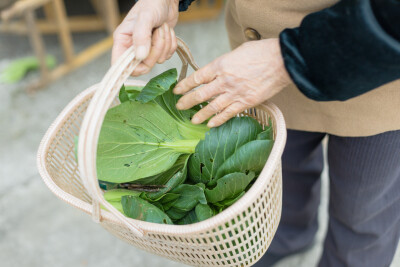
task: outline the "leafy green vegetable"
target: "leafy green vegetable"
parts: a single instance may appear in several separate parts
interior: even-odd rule
[[[270,126],[267,128],[262,132],[258,134],[256,139],[259,140],[273,140],[273,130],[271,126]]]
[[[104,193],[104,197],[106,201],[107,201],[111,204],[118,210],[122,213],[124,213],[123,210],[121,202],[121,198],[124,196],[136,196],[140,195],[140,192],[138,192],[130,190],[119,189],[115,189],[113,190],[109,190]]]
[[[184,156],[177,160],[177,161],[172,168],[163,173],[166,178],[168,179],[166,183],[163,183],[158,180],[159,184],[165,184],[166,187],[157,192],[147,193],[147,196],[151,199],[155,199],[167,193],[185,181],[187,176],[187,166],[188,156]],[[172,174],[173,176],[169,178],[168,177]],[[178,168],[176,171],[174,167]],[[168,176],[166,174],[164,173],[168,173]]]
[[[183,211],[175,208],[171,208],[167,210],[166,213],[172,220],[179,220],[186,216],[188,213],[187,211]]]
[[[126,216],[134,219],[143,220],[149,222],[164,224],[172,224],[171,219],[161,210],[152,204],[136,196],[123,196],[121,201],[124,213],[126,214]]]
[[[97,161],[97,168],[99,180],[116,183],[133,182],[147,184],[151,183],[162,184],[167,181],[154,181],[170,175],[159,175],[173,167],[180,155],[193,153],[198,142],[203,138],[208,129],[205,125],[193,125],[187,117],[187,113],[178,111],[175,106],[177,100],[171,91],[176,83],[177,71],[173,69],[165,72],[153,78],[139,93],[135,99],[132,95],[136,88],[130,88],[131,96],[123,85],[120,91],[121,104],[109,110],[106,115],[101,130],[98,144]]]
[[[136,100],[142,103],[146,103],[152,100],[158,96],[175,87],[177,79],[177,70],[175,69],[170,69],[159,75],[151,79],[141,91],[139,95],[137,96]]]
[[[230,157],[225,160],[218,170],[216,174],[216,179],[233,172],[241,172],[246,173],[252,170],[257,175],[261,172],[268,158],[273,146],[273,141],[269,140],[255,140],[251,141],[237,149]],[[213,180],[210,184],[216,184],[212,183],[218,180]]]
[[[214,214],[213,210],[206,204],[203,204],[199,203],[195,208],[195,213],[198,220],[198,221],[202,221],[212,217]]]
[[[24,78],[29,71],[38,69],[40,66],[39,60],[35,57],[26,57],[15,60],[0,73],[0,83],[15,83],[19,81]],[[56,58],[51,55],[47,55],[45,61],[46,67],[51,69],[55,67],[56,63]]]
[[[224,162],[228,158],[238,149],[243,145],[255,139],[262,130],[261,126],[255,119],[248,117],[236,117],[217,128],[213,128],[208,132],[207,132],[204,140],[200,141],[196,147],[196,151],[190,158],[188,167],[190,179],[195,182],[199,182],[207,184],[216,179],[216,174],[218,169]]]
[[[199,222],[199,220],[196,214],[195,210],[191,210],[191,211],[187,213],[184,217],[176,222],[176,224],[180,225],[191,224]]]
[[[195,207],[198,203],[204,204],[208,203],[207,202],[202,186],[198,185],[181,184],[173,190],[170,192],[180,194],[180,197],[176,200],[172,206],[174,208],[181,211],[189,211]]]
[[[121,103],[123,103],[129,101],[130,99],[127,92],[126,93],[125,86],[123,85],[120,90],[119,95],[119,99]]]
[[[248,117],[236,117],[221,126],[210,130],[205,124],[193,125],[190,118],[202,107],[198,105],[186,111],[177,110],[176,104],[180,97],[173,94],[172,90],[176,83],[177,71],[173,69],[152,78],[145,87],[122,86],[119,95],[121,104],[109,110],[106,115],[100,134],[97,152],[97,172],[100,186],[106,190],[105,198],[115,207],[129,217],[150,222],[173,224],[190,224],[205,220],[224,210],[242,197],[252,185],[264,166],[273,147],[273,132],[272,125],[263,129],[256,119]],[[114,188],[126,188],[135,190],[123,190]]]
[[[184,154],[179,156],[175,163],[174,163],[172,167],[164,172],[159,173],[153,176],[147,177],[137,180],[131,183],[149,185],[166,185],[166,188],[160,189],[162,190],[158,192],[154,192],[155,195],[162,194],[167,192],[178,185],[184,182],[185,178],[186,180],[187,167],[186,167],[189,156],[189,154]],[[169,181],[173,178],[174,178],[170,183]],[[149,193],[150,196],[154,193]]]
[[[140,192],[131,190],[119,189],[112,189],[114,190],[109,190],[104,193],[104,198],[108,201],[117,201],[121,200],[122,196],[128,196],[126,195],[134,196],[138,196],[142,193]]]
[[[176,108],[176,104],[180,97],[174,94],[171,89],[163,94],[157,97],[154,101],[161,107],[173,118],[178,122],[178,126],[179,132],[183,138],[188,139],[204,139],[205,133],[210,129],[204,124],[198,124],[196,125],[191,123],[191,119],[193,116],[200,108],[198,105],[193,108],[188,110],[179,110]]]
[[[136,86],[126,85],[125,87],[124,85],[125,91],[129,94],[139,94],[141,90],[145,87],[143,86]],[[135,98],[131,98],[132,100]]]
[[[144,104],[132,101],[127,101],[109,110],[107,113],[101,129],[98,145],[97,158],[97,164],[98,178],[103,181],[122,183],[123,182],[129,182],[158,174],[167,170],[172,167],[180,155],[192,153],[200,139],[186,140],[181,137],[178,130],[176,122],[158,105],[151,102]]]
[[[143,88],[144,87],[136,86],[127,86],[123,85],[120,90],[119,95],[119,99],[121,103],[131,100],[135,100],[140,93]]]
[[[218,202],[212,204],[215,206],[221,208],[221,210],[222,210],[228,207],[234,203],[239,199],[245,194],[245,191],[243,191],[239,193],[239,194],[234,197],[229,199],[225,199],[225,200]]]
[[[211,189],[205,189],[205,194],[208,202],[213,203],[219,202],[228,199],[232,198],[238,194],[244,191],[248,184],[252,181],[255,176],[254,172],[250,172],[248,175],[238,172],[234,172],[236,173],[231,173],[226,175],[218,180],[215,188]]]

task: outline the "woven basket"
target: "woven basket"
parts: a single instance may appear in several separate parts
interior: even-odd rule
[[[99,187],[96,174],[96,151],[99,133],[106,111],[112,106],[118,104],[116,96],[123,83],[130,85],[144,85],[145,83],[137,80],[126,81],[132,71],[140,63],[135,58],[133,49],[129,49],[110,69],[100,84],[91,87],[75,97],[61,113],[48,130],[40,145],[38,153],[38,169],[45,183],[54,194],[69,204],[91,215],[93,219],[114,235],[127,242],[146,251],[186,264],[196,266],[251,266],[266,252],[276,231],[281,216],[281,157],[286,139],[286,131],[283,116],[276,106],[268,103],[242,113],[237,116],[253,116],[263,125],[267,125],[270,118],[274,131],[275,143],[267,163],[255,183],[243,197],[231,206],[216,216],[201,222],[184,226],[158,224],[131,219],[124,216],[104,199],[103,193]],[[177,52],[183,63],[179,79],[185,78],[189,64],[196,70],[198,69],[186,45],[179,38]],[[79,134],[79,144],[78,151],[79,167],[74,157],[74,138]],[[100,205],[104,205],[109,211],[100,209]]]

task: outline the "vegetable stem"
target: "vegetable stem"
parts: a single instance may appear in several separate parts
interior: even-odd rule
[[[206,126],[208,125],[200,124],[196,125],[191,123],[190,121],[181,123],[178,124],[179,129],[178,129],[183,138],[188,139],[198,139],[203,140],[205,137],[205,133],[210,129]]]
[[[199,143],[200,139],[196,139],[192,140],[179,140],[172,142],[160,143],[160,147],[171,148],[178,152],[191,154],[195,152],[196,145]]]

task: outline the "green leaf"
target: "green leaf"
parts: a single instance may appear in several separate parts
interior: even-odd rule
[[[121,201],[123,210],[127,217],[144,221],[157,223],[164,224],[173,224],[170,218],[164,212],[154,205],[144,200],[137,196],[123,196]]]
[[[123,214],[124,214],[123,208],[121,202],[121,200],[117,201],[108,201],[110,204],[120,212]],[[101,208],[107,210],[102,204],[101,207]]]
[[[39,69],[40,65],[39,60],[35,57],[26,57],[22,58],[12,61],[0,74],[0,83],[9,83],[9,84],[18,82],[18,81],[22,80],[29,71]],[[46,55],[45,61],[46,67],[50,69],[55,67],[56,63],[56,58],[51,55]]]
[[[139,94],[142,90],[145,87],[143,86],[135,86],[125,85],[124,88],[125,86],[125,91],[129,94]]]
[[[170,191],[185,181],[187,176],[187,169],[188,155],[184,155],[179,158],[173,166],[173,167],[168,170],[160,175],[168,179],[166,183],[159,183],[161,184],[165,184],[166,187],[163,188],[157,192],[146,193],[147,196],[151,199],[155,199]],[[158,179],[159,182],[162,179]]]
[[[175,86],[176,85],[177,77],[177,70],[175,69],[170,69],[152,78],[145,86],[137,97],[136,100],[142,103],[146,103],[154,99],[158,96],[164,93]]]
[[[159,106],[155,103],[150,102],[145,104],[134,101],[127,101],[109,110],[107,113],[101,129],[98,145],[97,156],[97,170],[99,180],[117,183],[130,182],[146,177],[150,177],[165,171],[172,167],[180,155],[193,153],[196,146],[199,140],[186,140],[181,137],[179,133],[176,121],[172,118]]]
[[[248,175],[238,172],[234,172],[236,173],[231,173],[226,175],[218,180],[215,188],[211,189],[206,189],[205,194],[208,202],[213,203],[219,202],[228,199],[232,198],[241,193],[254,178],[255,176],[254,172],[250,172]]]
[[[173,220],[179,220],[186,216],[186,214],[189,212],[180,210],[173,208],[169,208],[171,209],[166,210],[166,214]]]
[[[140,192],[131,190],[121,189],[115,189],[111,190],[105,191],[104,196],[105,200],[108,201],[120,201],[123,195],[124,196],[128,196],[126,195],[134,196],[138,196],[142,193]]]
[[[121,103],[128,101],[129,101],[129,97],[125,89],[125,87],[123,84],[122,86],[119,93],[119,99]]]
[[[207,132],[204,140],[200,141],[196,148],[195,153],[190,157],[188,165],[189,177],[193,182],[201,182],[206,184],[210,183],[214,179],[218,169],[232,154],[243,145],[255,139],[262,130],[261,126],[255,119],[248,117],[235,117],[219,127],[213,128]]]
[[[189,211],[193,209],[198,203],[205,204],[207,203],[206,196],[205,198],[204,190],[201,186],[197,185],[182,184],[177,187],[170,192],[173,193],[180,194],[180,197],[176,200],[172,206],[172,207],[181,211]]]
[[[236,196],[232,198],[223,200],[223,201],[218,202],[212,204],[218,207],[220,207],[224,209],[228,207],[234,203],[244,195],[247,192],[243,191]]]
[[[179,196],[174,200],[167,202],[163,202],[161,203],[160,201],[160,203],[163,207],[164,210],[167,211],[172,208],[174,204],[178,199],[180,195],[179,194],[175,194]],[[172,193],[167,193],[170,194],[174,194]]]
[[[140,195],[140,192],[129,190],[119,189],[115,189],[113,190],[109,190],[104,193],[104,196],[105,200],[115,207],[118,210],[122,213],[124,213],[123,210],[121,202],[121,198],[124,196],[136,196]],[[102,206],[103,210],[104,209],[106,208]]]
[[[259,140],[273,140],[273,131],[272,126],[267,127],[263,132],[262,132],[258,134],[256,139]]]
[[[255,140],[249,142],[241,147],[227,159],[225,161],[218,170],[216,176],[216,180],[230,173],[235,172],[241,172],[246,173],[252,170],[257,175],[259,174],[265,165],[272,149],[274,141],[269,140]],[[211,183],[211,185],[215,184],[215,180]]]
[[[172,93],[172,88],[163,94],[157,97],[154,101],[161,107],[173,118],[178,122],[178,130],[181,136],[186,139],[204,139],[206,132],[210,129],[204,124],[200,124],[196,125],[191,123],[191,119],[195,112],[198,107],[196,106],[190,109],[186,110],[177,110],[176,105],[180,97]]]
[[[119,97],[120,102],[122,103],[128,101],[128,100],[135,101],[137,97],[140,93],[143,87],[144,86],[127,86],[123,85],[120,90]]]
[[[212,217],[214,214],[213,210],[206,204],[201,204],[199,203],[195,208],[195,213],[198,220],[198,221],[202,221]]]
[[[199,222],[199,218],[198,220],[195,210],[191,210],[193,211],[188,212],[183,218],[176,222],[176,224],[181,225],[191,224]]]
[[[163,204],[163,203],[167,203],[177,200],[180,196],[179,194],[173,193],[168,193],[164,194],[160,200],[158,200],[159,202]]]

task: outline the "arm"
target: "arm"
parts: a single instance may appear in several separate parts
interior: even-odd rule
[[[330,8],[306,16],[298,28],[284,30],[280,35],[280,44],[285,66],[291,78],[303,94],[310,98],[318,101],[345,100],[367,92],[384,84],[400,78],[400,0],[343,0]]]

